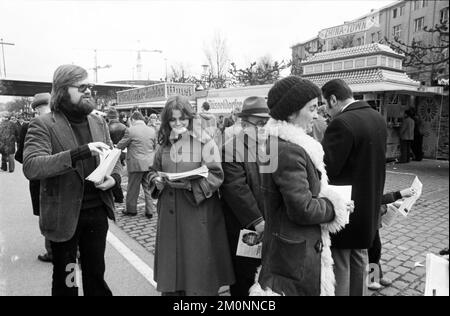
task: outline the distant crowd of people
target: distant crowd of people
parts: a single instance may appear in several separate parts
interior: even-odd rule
[[[47,253],[40,260],[53,262],[52,296],[77,296],[79,288],[66,282],[72,266],[80,259],[84,295],[113,295],[104,278],[106,266],[104,258],[109,219],[115,220],[115,203],[126,203],[123,216],[136,216],[139,191],[143,188],[145,203],[145,217],[152,218],[158,215],[155,251],[154,276],[158,291],[167,296],[218,295],[220,286],[229,285],[231,296],[285,295],[360,296],[366,293],[367,266],[371,263],[381,267],[380,219],[389,203],[416,193],[409,188],[384,194],[387,127],[384,118],[364,101],[354,99],[352,91],[343,79],[330,80],[321,89],[310,81],[293,75],[277,81],[266,97],[250,96],[226,118],[213,116],[206,101],[197,114],[185,96],[169,97],[160,115],[152,114],[147,118],[137,111],[123,117],[112,107],[104,118],[91,114],[95,107],[86,70],[76,65],[62,65],[54,73],[51,94],[37,94],[32,105],[38,115],[21,129],[21,137],[2,137],[2,154],[11,171],[11,158],[19,141],[17,161],[23,162],[23,172],[29,180],[34,213],[39,216],[40,229],[46,240]],[[99,154],[114,147],[124,152],[111,172],[98,184],[85,179],[99,165]],[[242,229],[254,230],[257,243],[263,242],[261,258],[244,257],[235,254]],[[206,166],[208,174],[172,180],[166,174],[187,172]],[[332,185],[348,185],[352,187],[351,200],[340,195]],[[2,123],[1,130],[17,135],[17,122]],[[373,290],[390,285],[390,280],[382,278],[369,284]],[[125,165],[128,178],[127,190],[125,198],[121,186]],[[411,133],[411,125],[405,117],[405,134]],[[10,147],[3,145],[3,139],[11,140]]]

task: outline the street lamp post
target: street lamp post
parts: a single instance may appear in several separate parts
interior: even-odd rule
[[[2,47],[2,51],[3,63],[4,75],[6,79],[6,67],[4,51],[4,45],[8,45],[13,46],[16,44],[12,43],[8,43],[3,41],[3,38],[0,39],[0,44]]]

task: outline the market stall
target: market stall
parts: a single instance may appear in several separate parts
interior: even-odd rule
[[[402,66],[404,56],[393,51],[390,47],[376,43],[373,44],[342,49],[315,54],[302,63],[304,71],[303,77],[312,81],[321,87],[330,80],[338,78],[345,80],[354,93],[355,99],[365,100],[385,118],[388,128],[387,153],[387,159],[395,159],[399,157],[400,142],[399,137],[399,130],[405,110],[414,109],[419,115],[423,123],[423,131],[424,135],[423,148],[426,158],[444,158],[448,159],[448,134],[443,127],[446,121],[448,127],[448,96],[444,95],[442,87],[426,87],[408,77]],[[445,133],[447,141],[442,142]]]

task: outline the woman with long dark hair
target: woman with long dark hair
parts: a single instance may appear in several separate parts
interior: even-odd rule
[[[169,98],[161,115],[161,126],[158,137],[160,146],[156,153],[150,179],[154,187],[153,196],[158,198],[158,228],[156,242],[154,278],[158,285],[156,289],[166,295],[218,295],[219,286],[233,284],[234,276],[225,227],[224,217],[218,195],[218,190],[223,181],[223,172],[221,166],[219,150],[213,140],[200,127],[201,123],[196,117],[187,97],[177,96]],[[160,175],[159,172],[176,173],[189,171],[201,167],[204,164],[208,169],[208,176],[186,179],[179,181],[170,181]]]

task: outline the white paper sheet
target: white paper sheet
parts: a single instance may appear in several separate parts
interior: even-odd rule
[[[169,180],[174,181],[189,178],[198,177],[202,177],[207,178],[209,173],[209,170],[206,165],[203,165],[202,167],[185,172],[177,173],[173,173],[159,172],[159,175],[168,179]]]
[[[420,197],[422,192],[423,185],[418,178],[416,176],[411,186],[415,191],[416,193],[412,196],[408,198],[405,198],[403,202],[399,208],[398,207],[398,212],[404,216],[405,217],[407,217],[412,207],[415,203]]]
[[[449,296],[449,262],[447,259],[437,256],[433,254],[429,253],[426,259],[426,271],[425,296]]]
[[[352,186],[350,185],[329,185],[329,187],[333,189],[335,191],[344,199],[348,201],[350,201],[352,200],[351,195],[352,197]],[[350,221],[350,213],[347,213],[346,223],[347,225]]]
[[[114,148],[115,149],[104,151],[100,156],[100,162],[98,166],[86,179],[92,182],[97,183],[101,183],[105,177],[111,175],[112,172],[121,154],[121,150]]]

